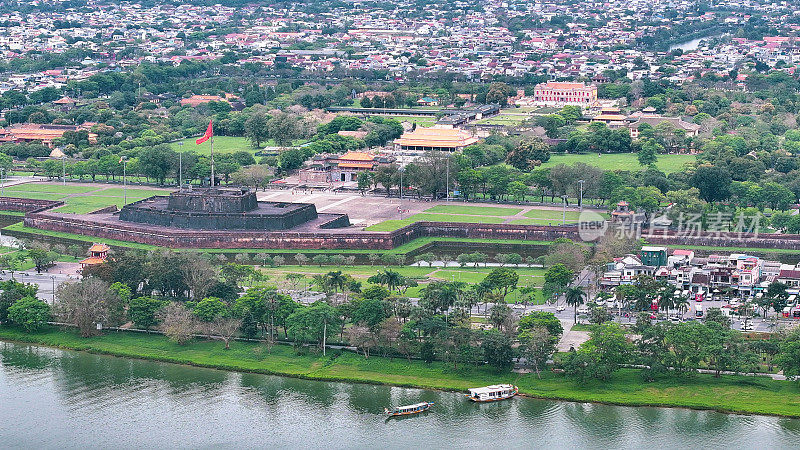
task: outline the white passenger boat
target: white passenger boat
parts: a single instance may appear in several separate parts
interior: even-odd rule
[[[435,404],[432,402],[423,402],[416,404],[410,405],[397,407],[391,410],[385,408],[384,410],[386,415],[391,417],[394,416],[401,416],[417,414],[426,411]]]
[[[475,402],[488,402],[508,399],[514,397],[518,392],[518,387],[510,384],[500,384],[477,388],[468,389],[469,394],[465,394],[466,397]]]

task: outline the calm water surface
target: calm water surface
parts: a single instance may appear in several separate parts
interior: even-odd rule
[[[660,408],[637,408],[536,400],[519,398],[494,404],[472,404],[459,394],[381,386],[318,382],[270,376],[235,373],[175,365],[102,356],[18,344],[0,343],[0,440],[4,448],[254,448],[598,448],[788,448],[800,446],[800,420],[724,414],[711,412]],[[384,406],[414,403],[420,401],[436,401],[434,410],[424,415],[386,421],[382,414]]]

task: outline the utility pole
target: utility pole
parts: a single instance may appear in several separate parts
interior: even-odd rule
[[[127,204],[126,175],[126,160],[127,158],[123,156],[121,158],[123,165],[123,206]]]
[[[580,189],[579,204],[580,210],[582,213],[583,207],[582,200],[583,192],[583,188],[585,180],[578,180],[578,184],[580,185]]]
[[[178,184],[179,190],[182,190],[182,153],[183,141],[179,141],[179,169]]]
[[[447,156],[446,165],[446,201],[449,202],[449,166],[450,156],[451,156],[448,152]]]
[[[563,194],[562,198],[563,202],[562,215],[562,225],[565,225],[566,221],[566,200],[567,196]]]
[[[61,157],[62,161],[62,183],[65,187],[66,184],[65,171],[65,161],[66,155],[65,155]]]
[[[212,135],[210,139],[211,145],[210,145],[211,167],[211,177],[210,186],[214,188],[215,180],[214,158],[213,149],[213,140],[214,142],[213,135]]]
[[[4,196],[4,191],[5,177],[6,173],[4,168],[0,168],[0,196]]]

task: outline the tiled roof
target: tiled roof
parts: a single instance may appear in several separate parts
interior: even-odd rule
[[[458,129],[438,128],[419,128],[409,133],[405,133],[399,138],[394,141],[395,144],[410,146],[429,147],[464,147],[478,142],[478,138],[474,137],[469,133]]]
[[[105,262],[105,259],[98,257],[90,257],[80,261],[81,266],[82,265],[96,265],[101,264]]]
[[[778,276],[780,278],[800,279],[800,270],[781,270]]]
[[[89,252],[106,252],[110,250],[109,246],[103,243],[95,243],[90,247]]]

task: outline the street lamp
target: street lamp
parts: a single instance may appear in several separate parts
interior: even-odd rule
[[[65,161],[66,155],[64,155],[60,158],[62,159],[62,183],[65,187],[66,184],[65,171]]]
[[[567,197],[566,195],[562,195],[563,204],[562,213],[562,225],[565,225],[566,221],[566,201]]]
[[[401,201],[403,198],[403,182],[402,184],[403,178],[403,173],[405,172],[405,168],[403,167],[398,168],[398,170],[400,174],[400,193],[399,197]]]
[[[580,185],[580,189],[579,204],[580,210],[582,213],[583,206],[582,202],[583,188],[585,180],[578,180],[578,184]]]
[[[4,168],[0,168],[0,196],[4,196],[5,172],[6,173]]]
[[[52,299],[53,305],[55,302],[55,276],[53,275],[51,275],[52,285]]]

